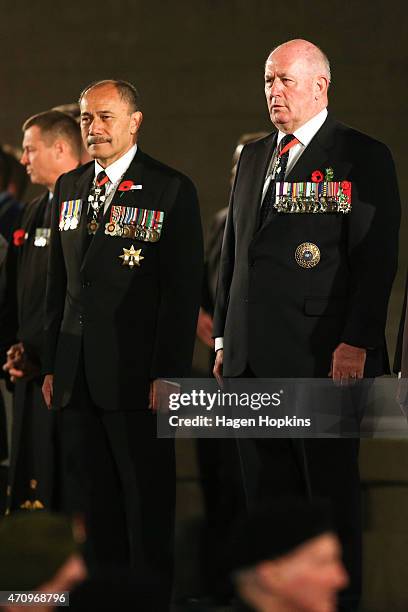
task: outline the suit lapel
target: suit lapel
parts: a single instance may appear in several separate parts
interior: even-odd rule
[[[277,140],[277,133],[274,133],[271,138],[269,138],[263,142],[263,148],[259,148],[254,161],[254,174],[255,178],[253,190],[254,196],[252,213],[253,229],[252,234],[256,234],[259,230],[260,217],[262,198],[262,194],[266,175],[274,149],[275,149]]]
[[[326,120],[310,142],[294,166],[285,178],[287,182],[304,181],[310,181],[312,173],[317,169],[324,170],[324,166],[328,164],[330,156],[330,150],[334,143],[334,130],[335,122],[329,114]]]
[[[76,184],[76,198],[82,200],[82,208],[78,232],[78,240],[75,241],[75,245],[80,261],[82,261],[86,250],[87,236],[87,224],[88,202],[88,197],[92,182],[94,178],[95,170],[94,163],[91,163],[87,169],[79,178]]]
[[[95,257],[103,245],[105,238],[105,225],[109,222],[112,205],[143,208],[143,202],[145,199],[145,186],[142,181],[143,167],[143,154],[138,147],[136,154],[124,175],[119,185],[125,181],[132,181],[134,185],[142,185],[142,189],[123,191],[117,189],[104,215],[102,223],[99,226],[83,258],[81,270]],[[86,241],[86,221],[84,235]]]

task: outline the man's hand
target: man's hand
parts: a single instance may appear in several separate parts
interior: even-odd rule
[[[364,375],[364,369],[366,358],[366,349],[355,347],[345,343],[340,343],[333,353],[331,369],[329,374],[333,379],[334,381],[346,384],[357,379],[362,379]]]
[[[212,336],[213,323],[212,318],[203,308],[200,308],[196,332],[198,337],[204,344],[210,348],[214,349],[214,340]]]
[[[13,383],[19,380],[34,378],[40,374],[40,368],[28,355],[22,342],[21,342],[11,346],[7,353],[7,361],[3,366],[3,370],[9,373],[10,379]]]
[[[49,410],[51,408],[53,396],[53,375],[51,374],[47,374],[44,379],[42,390],[44,400]]]
[[[153,413],[162,412],[167,412],[169,408],[169,395],[175,393],[180,393],[180,385],[161,379],[156,379],[150,383],[149,400],[149,408]]]
[[[220,387],[223,388],[223,349],[219,349],[216,354],[216,356],[213,371],[214,376],[216,379]]]

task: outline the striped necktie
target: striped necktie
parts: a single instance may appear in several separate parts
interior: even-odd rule
[[[267,191],[264,198],[261,210],[260,227],[266,222],[273,207],[276,189],[276,182],[284,181],[289,155],[289,150],[299,142],[293,134],[288,134],[281,140],[274,167],[275,169],[275,174],[271,178]]]

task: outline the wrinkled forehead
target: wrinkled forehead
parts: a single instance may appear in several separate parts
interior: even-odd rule
[[[89,90],[83,95],[80,105],[81,113],[88,112],[93,112],[101,110],[112,110],[121,111],[125,110],[128,105],[121,97],[119,92],[114,85],[103,85],[105,86],[96,87]]]
[[[306,54],[293,50],[278,49],[270,54],[265,63],[265,73],[291,73],[300,75],[301,74],[309,74],[311,70],[311,63],[307,61]]]

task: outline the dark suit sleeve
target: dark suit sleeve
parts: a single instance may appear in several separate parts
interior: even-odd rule
[[[404,334],[406,320],[408,283],[408,275],[407,273],[404,294],[404,298],[402,308],[401,316],[397,338],[394,360],[393,368],[393,372],[397,374],[401,371],[402,365],[402,357],[404,342]],[[405,341],[406,343],[408,339],[406,336]]]
[[[190,372],[198,313],[201,297],[203,266],[203,242],[200,215],[196,191],[194,186],[188,178],[173,178],[168,190],[176,190],[174,203],[164,222],[160,248],[160,299],[151,370],[151,378],[176,377],[188,376]]]
[[[22,247],[14,246],[12,239],[8,247],[6,257],[0,267],[0,354],[1,364],[5,363],[6,357],[6,352],[12,344],[17,343],[18,323],[18,308],[17,285],[18,263],[18,250]],[[14,226],[14,230],[20,228],[23,222],[23,212],[21,210]]]
[[[348,244],[351,285],[348,313],[341,340],[351,345],[367,348],[375,348],[383,345],[388,303],[393,281],[396,273],[398,260],[398,234],[401,214],[398,187],[393,159],[388,149],[380,143],[375,143],[369,149],[362,152],[361,161],[351,178],[353,186],[352,202],[356,199],[356,204],[352,209],[349,228]]]
[[[58,225],[59,221],[60,185],[61,177],[57,181],[52,202],[50,251],[49,256],[47,279],[45,314],[45,330],[44,349],[43,372],[45,374],[53,373],[57,343],[64,310],[67,280],[65,264],[61,244],[61,238]]]
[[[235,188],[242,158],[242,152],[241,152],[231,193],[221,252],[216,295],[213,324],[213,338],[223,337],[226,318],[229,300],[230,290],[234,269],[235,259],[235,235],[233,219],[234,206],[233,205]]]

